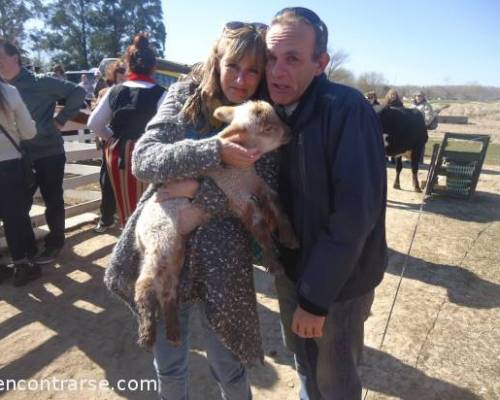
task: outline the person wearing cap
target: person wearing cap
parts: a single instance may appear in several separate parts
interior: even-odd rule
[[[414,95],[412,108],[416,108],[421,112],[424,117],[427,128],[429,128],[433,122],[436,116],[432,107],[426,98],[424,93],[421,91],[417,91]]]
[[[373,105],[378,105],[380,104],[378,100],[377,95],[375,91],[369,91],[365,93],[365,97],[373,107]]]
[[[387,263],[387,246],[385,236],[386,176],[383,139],[379,121],[372,107],[357,90],[328,80],[324,72],[330,58],[327,52],[328,30],[323,21],[311,10],[300,7],[284,8],[274,16],[266,36],[268,55],[266,78],[270,97],[292,130],[292,139],[282,150],[279,183],[279,194],[284,210],[290,218],[300,242],[300,250],[279,249],[286,274],[275,278],[285,344],[293,352],[301,384],[300,399],[361,399],[361,384],[357,369],[363,347],[363,327],[373,301],[375,288],[382,280]]]

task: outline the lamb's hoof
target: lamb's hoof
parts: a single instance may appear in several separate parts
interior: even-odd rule
[[[401,190],[400,184],[398,183],[394,183],[393,188],[399,190]]]

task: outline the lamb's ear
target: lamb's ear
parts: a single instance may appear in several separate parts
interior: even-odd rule
[[[246,133],[246,131],[242,130],[237,126],[233,125],[229,125],[221,131],[218,135],[221,138],[227,138],[236,135],[241,136],[241,135]]]
[[[214,112],[214,117],[220,121],[224,122],[229,123],[233,120],[235,107],[229,106],[219,106]]]

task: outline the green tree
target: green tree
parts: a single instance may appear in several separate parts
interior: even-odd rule
[[[39,31],[41,42],[46,49],[54,54],[53,60],[62,63],[69,68],[82,68],[86,69],[99,62],[102,57],[102,53],[91,46],[91,38],[96,29],[95,25],[96,15],[95,2],[91,0],[55,0],[47,5],[46,22],[49,29],[44,31]]]
[[[127,21],[131,22],[126,26],[126,32],[128,36],[127,43],[128,45],[132,40],[133,36],[140,32],[149,32],[151,35],[150,41],[155,48],[158,56],[163,57],[164,53],[164,45],[166,37],[166,31],[163,22],[163,12],[161,4],[161,0],[123,0],[123,10],[125,10]]]
[[[99,50],[106,57],[119,57],[123,54],[125,47],[129,41],[127,29],[127,16],[123,9],[124,5],[122,0],[101,0],[95,3],[96,11],[96,18],[95,20],[96,30],[91,39],[91,46]]]
[[[42,5],[40,0],[0,0],[0,37],[4,38],[22,47],[26,38],[25,24],[28,20],[37,16],[42,11]]]

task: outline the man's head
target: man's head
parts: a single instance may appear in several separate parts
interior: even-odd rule
[[[266,68],[266,74],[269,91],[271,98],[275,103],[286,106],[296,103],[304,93],[314,78],[323,72],[329,61],[329,57],[327,51],[328,31],[326,26],[313,11],[300,7],[284,8],[276,14],[266,35],[266,42],[268,53],[268,62]]]
[[[7,81],[11,80],[16,77],[19,73],[21,69],[21,55],[18,48],[14,45],[6,40],[0,39],[0,76]]]
[[[426,99],[424,93],[422,91],[418,91],[414,93],[414,102],[415,104],[419,104],[425,101]]]
[[[378,101],[376,92],[374,91],[369,91],[365,93],[365,95],[366,99],[372,104],[373,104]]]

